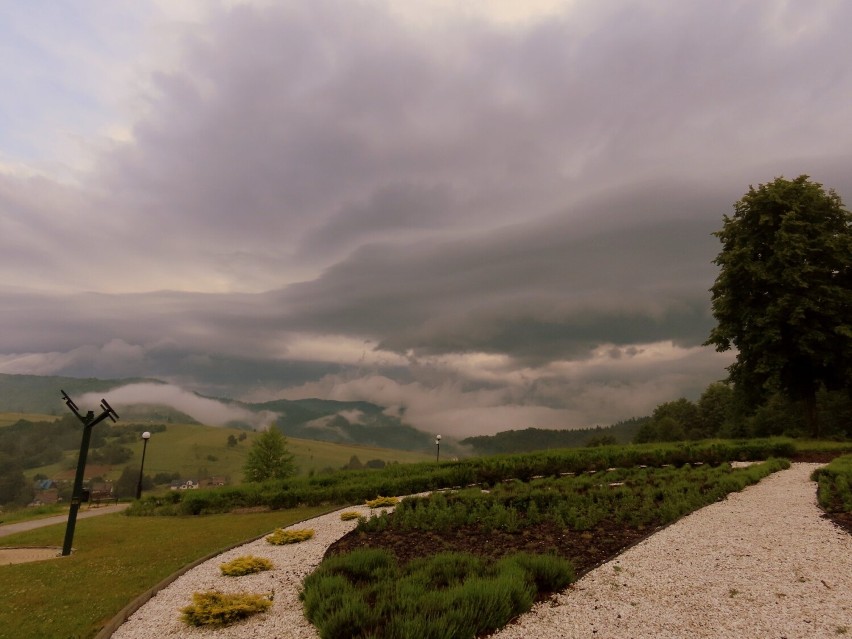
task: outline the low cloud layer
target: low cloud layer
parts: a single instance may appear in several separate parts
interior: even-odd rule
[[[0,372],[108,377],[155,377],[205,394],[257,400],[311,396],[376,401],[430,432],[465,435],[508,428],[589,426],[647,413],[660,401],[699,394],[732,360],[702,345],[713,323],[709,301],[719,244],[712,234],[751,184],[807,173],[852,202],[852,132],[848,125],[851,4],[817,1],[806,6],[772,0],[486,3],[410,2],[320,0],[288,2],[133,3],[136,30],[129,34],[114,11],[83,13],[44,34],[34,13],[13,8],[19,29],[2,45],[42,71],[27,77],[8,64],[0,129],[17,131],[0,139]],[[50,76],[80,76],[79,91],[56,94]],[[69,138],[86,153],[69,154]]]
[[[246,423],[259,430],[266,429],[279,415],[270,411],[255,412],[210,398],[200,396],[173,385],[148,383],[136,383],[122,386],[109,391],[109,404],[119,413],[122,407],[144,404],[169,406],[188,415],[201,423],[214,426],[224,426],[236,422]],[[80,398],[80,406],[98,405],[102,394],[88,393]]]

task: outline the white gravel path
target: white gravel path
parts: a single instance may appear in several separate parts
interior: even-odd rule
[[[728,498],[695,512],[634,547],[589,574],[547,604],[540,604],[514,624],[491,636],[495,639],[593,638],[597,639],[736,638],[808,639],[852,636],[852,536],[822,517],[815,498],[815,484],[809,481],[810,473],[821,464],[797,463]]]
[[[263,538],[228,551],[190,570],[158,593],[135,613],[111,635],[113,639],[158,639],[164,637],[185,638],[258,639],[319,638],[316,630],[304,617],[298,594],[303,580],[320,563],[327,547],[357,526],[357,520],[341,521],[340,514],[345,511],[354,511],[369,517],[370,509],[364,506],[346,508],[287,528],[292,529],[314,529],[314,537],[304,542],[280,546],[271,545]],[[192,603],[192,592],[215,590],[225,592],[274,593],[273,607],[266,613],[256,615],[242,622],[221,628],[198,628],[187,626],[180,618],[180,609]],[[272,570],[239,577],[226,577],[221,574],[220,564],[245,555],[253,555],[269,559],[275,565]]]
[[[794,464],[791,469],[774,474],[758,484],[682,519],[589,574],[549,602],[543,603],[495,635],[493,639],[611,639],[733,637],[790,639],[852,636],[852,536],[821,517],[815,501],[815,486],[808,477],[819,464]],[[292,527],[315,529],[314,539],[290,546],[272,546],[262,539],[232,550],[187,572],[145,604],[112,635],[114,639],[194,638],[297,639],[318,637],[314,628],[304,620],[298,596],[301,580],[317,566],[328,546],[355,526],[355,522],[341,522],[338,511]],[[191,628],[180,622],[180,609],[190,603],[193,591],[209,590],[274,593],[274,604],[270,611],[229,627],[214,629]],[[218,564],[246,554],[268,557],[276,567],[273,571],[237,578],[222,578]],[[367,507],[345,508],[367,514]]]

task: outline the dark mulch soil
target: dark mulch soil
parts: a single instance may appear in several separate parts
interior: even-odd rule
[[[572,561],[578,578],[634,545],[660,528],[634,529],[610,522],[604,522],[593,530],[581,532],[567,531],[551,523],[544,523],[513,533],[502,531],[484,532],[472,526],[449,532],[433,533],[416,531],[408,532],[388,530],[374,533],[351,532],[330,546],[325,556],[341,554],[357,549],[372,548],[383,548],[391,551],[401,566],[414,559],[448,551],[466,552],[479,556],[496,559],[509,554],[522,551],[541,554],[554,553]],[[824,515],[852,534],[852,513],[833,513]]]
[[[508,554],[522,551],[541,554],[554,553],[572,561],[577,577],[581,576],[649,535],[656,529],[631,529],[620,524],[604,523],[589,531],[579,532],[567,531],[551,523],[543,523],[513,533],[498,531],[484,532],[471,525],[458,530],[438,533],[408,532],[388,530],[374,533],[361,533],[353,531],[336,542],[328,549],[326,556],[340,554],[361,548],[385,548],[393,553],[401,566],[414,559],[448,551],[461,551],[488,558],[499,558]]]
[[[836,513],[829,513],[824,516],[832,521],[840,527],[846,530],[852,536],[852,513],[844,513],[838,512]]]

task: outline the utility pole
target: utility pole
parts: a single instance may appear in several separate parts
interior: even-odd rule
[[[67,407],[83,422],[83,433],[73,489],[62,553],[62,556],[70,555],[74,536],[77,515],[80,505],[83,500],[83,491],[82,487],[92,428],[108,417],[115,422],[119,417],[104,398],[100,401],[103,412],[96,418],[93,411],[88,411],[85,415],[81,414],[77,406],[64,390],[60,390]]]

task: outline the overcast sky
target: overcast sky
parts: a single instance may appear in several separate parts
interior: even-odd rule
[[[750,185],[805,173],[852,202],[852,4],[843,0],[645,0],[328,0],[259,2],[30,0],[0,6],[0,372],[98,377],[153,376],[192,391],[250,400],[310,397],[376,401],[428,432],[462,436],[514,428],[590,426],[650,413],[657,404],[683,396],[695,399],[709,382],[723,378],[732,357],[702,345],[713,325],[709,293],[720,243],[711,235]]]

